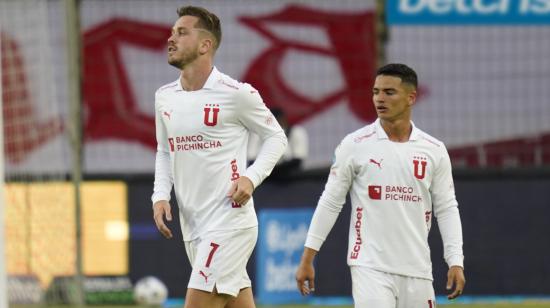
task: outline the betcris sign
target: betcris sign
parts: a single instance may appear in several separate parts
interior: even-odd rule
[[[307,298],[301,296],[296,287],[295,274],[301,258],[310,221],[313,215],[314,208],[300,209],[262,209],[259,214],[259,235],[256,258],[256,296],[259,303],[271,305],[304,302]]]
[[[386,5],[387,22],[391,25],[515,25],[550,25],[550,0],[387,0]]]

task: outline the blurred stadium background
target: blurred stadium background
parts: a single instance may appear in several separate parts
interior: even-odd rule
[[[311,299],[300,298],[294,290],[293,276],[310,216],[323,187],[336,144],[348,133],[376,119],[370,95],[374,71],[380,63],[405,62],[417,70],[420,78],[420,97],[414,112],[415,124],[447,143],[455,169],[455,184],[463,221],[467,278],[466,297],[456,303],[486,308],[490,303],[509,302],[496,307],[550,307],[550,225],[550,1],[536,0],[499,1],[327,0],[142,1],[134,0],[0,0],[0,89],[2,106],[4,191],[0,211],[0,308],[8,301],[14,305],[53,303],[90,304],[131,303],[131,285],[143,276],[158,276],[168,287],[171,299],[166,305],[177,305],[184,294],[190,269],[180,237],[168,242],[160,237],[152,221],[150,207],[155,151],[153,108],[154,92],[158,87],[177,78],[178,72],[165,63],[166,41],[178,7],[187,4],[205,6],[221,17],[224,35],[215,65],[222,71],[257,87],[269,107],[283,108],[292,123],[302,125],[308,132],[310,150],[303,169],[280,181],[268,180],[254,193],[261,226],[259,245],[249,265],[258,301],[266,305],[300,303],[315,306],[351,303],[350,279],[345,261],[349,208],[343,212],[318,259],[317,294]],[[444,305],[446,271],[437,227],[430,236],[436,291]]]

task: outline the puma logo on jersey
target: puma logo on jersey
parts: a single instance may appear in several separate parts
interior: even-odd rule
[[[172,111],[169,112],[165,111],[164,110],[163,115],[166,116],[169,120],[171,119],[171,115]]]
[[[203,277],[204,277],[205,281],[205,283],[208,283],[208,277],[212,276],[211,275],[211,274],[206,275],[202,270],[198,272],[200,273],[199,274]]]
[[[375,161],[377,160],[371,159],[370,158],[369,163],[372,163],[378,166],[380,170],[381,168],[382,170],[381,166],[381,162],[384,160],[382,158],[379,162]]]

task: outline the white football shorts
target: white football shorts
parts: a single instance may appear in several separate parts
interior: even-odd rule
[[[354,308],[368,308],[372,307],[383,308],[435,308],[435,294],[431,280],[424,279],[405,276],[387,273],[375,270],[362,266],[350,266],[352,281],[352,292],[355,305]]]
[[[246,270],[246,266],[257,241],[258,231],[258,226],[251,228],[235,230],[212,231],[201,237],[192,241],[185,241],[185,246],[188,257],[192,267],[192,271],[188,286],[189,288],[212,292],[215,286],[218,293],[228,294],[232,296],[236,297],[241,289],[251,287],[251,281]]]

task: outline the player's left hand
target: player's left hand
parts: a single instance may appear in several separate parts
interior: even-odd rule
[[[244,205],[248,202],[251,197],[254,190],[254,186],[250,179],[245,176],[241,176],[240,178],[234,181],[227,195],[229,197],[235,202],[240,205]]]
[[[452,299],[456,298],[461,295],[462,295],[465,283],[465,277],[464,272],[462,267],[458,266],[451,266],[448,271],[448,277],[446,289],[450,291],[454,287],[454,291],[448,295],[448,299]]]

